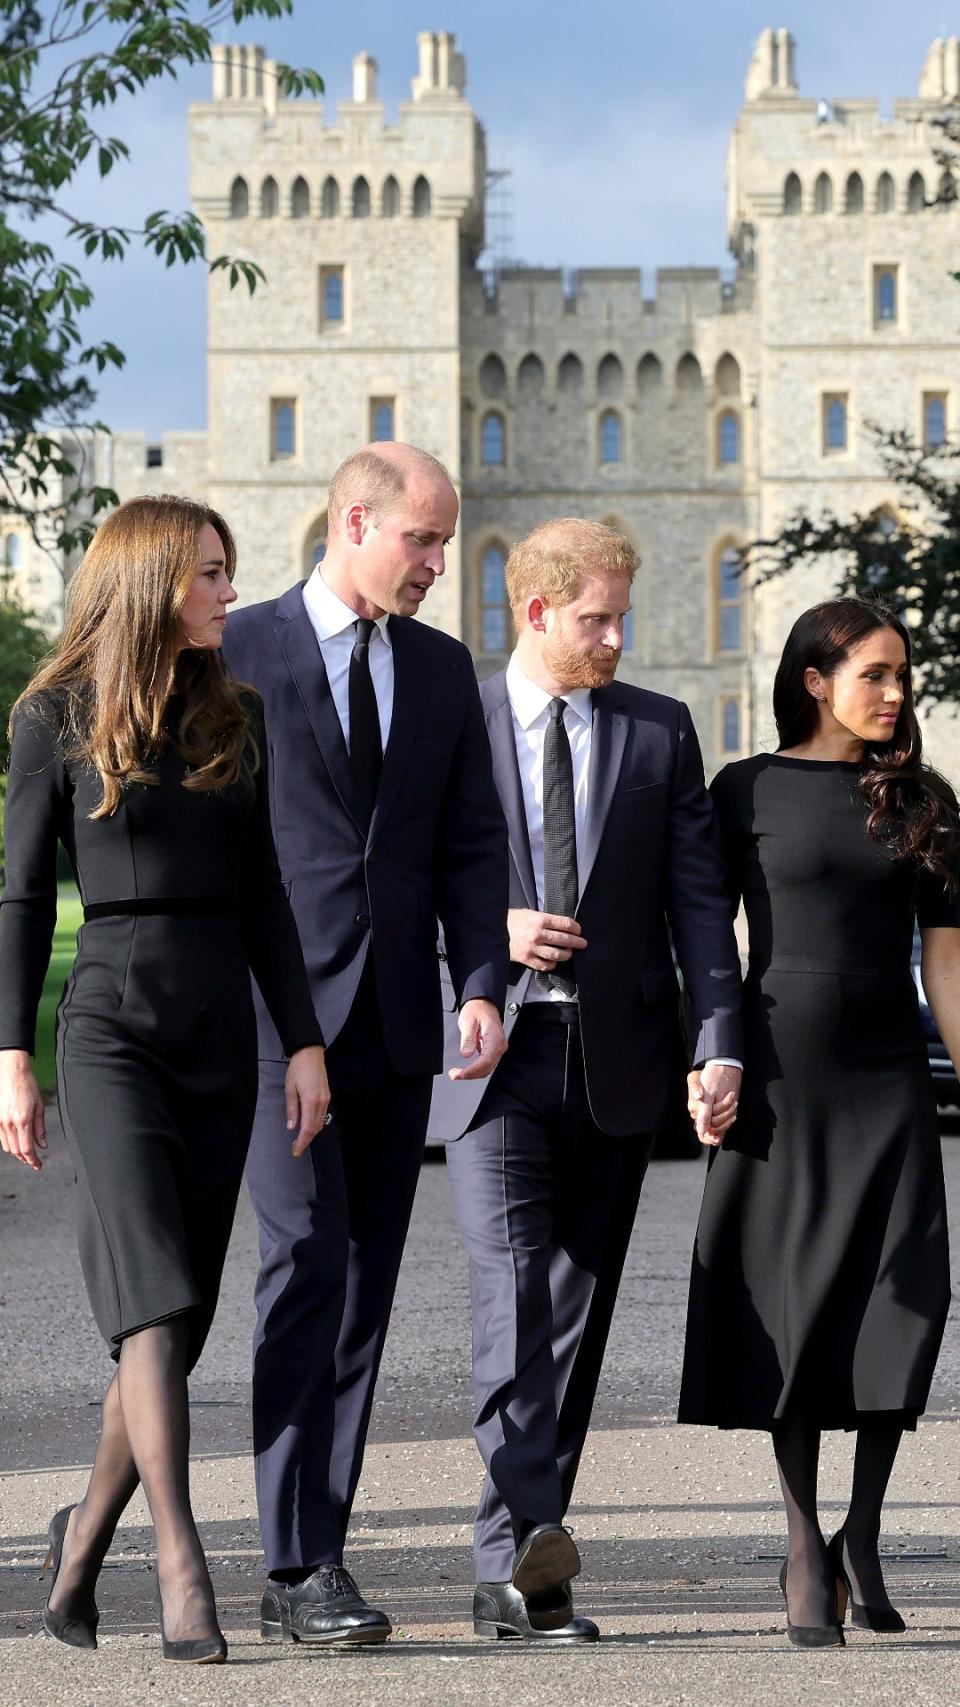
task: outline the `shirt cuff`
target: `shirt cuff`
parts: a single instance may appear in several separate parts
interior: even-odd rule
[[[743,1065],[741,1061],[733,1058],[716,1057],[712,1057],[703,1063],[703,1068],[712,1065],[733,1067],[741,1071],[743,1070]]]

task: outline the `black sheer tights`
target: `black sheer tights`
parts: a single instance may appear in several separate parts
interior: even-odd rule
[[[787,1597],[791,1623],[800,1626],[826,1626],[836,1621],[835,1587],[816,1510],[821,1431],[801,1417],[774,1425],[772,1436],[786,1512],[788,1531]],[[854,1600],[874,1607],[889,1606],[878,1555],[882,1505],[903,1431],[898,1422],[881,1418],[863,1422],[858,1430],[851,1501],[844,1525],[844,1564],[850,1578]]]
[[[121,1514],[141,1481],[154,1525],[165,1634],[173,1641],[213,1635],[217,1629],[214,1595],[188,1497],[189,1419],[187,1392],[188,1320],[180,1316],[132,1334],[123,1341],[118,1369],[103,1402],[100,1439],[87,1492],[69,1520],[60,1572],[51,1601],[52,1610],[83,1616],[90,1611],[96,1580]]]

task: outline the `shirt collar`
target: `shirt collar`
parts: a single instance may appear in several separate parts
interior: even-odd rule
[[[357,614],[324,581],[318,565],[303,585],[304,604],[320,643],[344,632],[357,622]],[[375,625],[384,641],[390,646],[388,629],[389,615],[385,613],[375,620]]]
[[[509,659],[506,670],[506,685],[512,709],[519,725],[526,730],[544,716],[553,696],[530,679],[523,671],[514,652]],[[574,688],[562,695],[570,709],[588,726],[593,722],[592,690],[588,688]]]

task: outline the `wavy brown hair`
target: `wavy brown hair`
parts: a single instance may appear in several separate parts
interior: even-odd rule
[[[823,602],[801,614],[788,635],[774,681],[773,705],[780,750],[800,745],[812,737],[819,723],[817,705],[805,684],[804,673],[810,667],[830,679],[850,654],[851,650],[880,627],[894,630],[904,645],[907,669],[903,678],[903,699],[890,741],[866,743],[860,785],[869,807],[867,832],[886,847],[895,860],[913,860],[955,892],[960,880],[960,807],[948,781],[922,760],[922,737],[914,706],[909,631],[901,620],[882,604],[853,597],[842,597]]]
[[[175,741],[189,768],[182,786],[197,792],[221,789],[255,767],[256,755],[250,749],[247,715],[239,688],[228,679],[218,653],[205,648],[186,649],[179,617],[199,566],[199,533],[205,522],[213,526],[222,542],[227,573],[232,582],[236,564],[236,545],[226,521],[213,509],[177,496],[137,497],[114,510],[98,529],[70,585],[65,629],[55,648],[41,664],[13,710],[28,697],[53,698],[62,717],[62,735],[71,756],[87,760],[100,774],[104,798],[90,818],[108,817],[118,808],[125,788],[133,784],[157,785],[156,764],[168,738],[165,722],[170,695],[180,693],[184,704]]]

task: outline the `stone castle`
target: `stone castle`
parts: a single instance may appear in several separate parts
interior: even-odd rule
[[[503,663],[511,644],[502,568],[511,541],[558,513],[605,519],[629,535],[642,554],[621,674],[689,702],[709,767],[773,742],[769,687],[785,631],[799,610],[834,588],[826,565],[755,588],[735,572],[735,547],[775,531],[796,508],[876,509],[879,527],[894,504],[864,429],[870,421],[906,428],[933,448],[953,433],[960,404],[960,289],[949,276],[960,258],[958,207],[934,162],[931,119],[960,92],[960,42],[935,40],[922,66],[916,98],[899,99],[887,118],[873,99],[812,99],[799,94],[791,34],[769,28],[757,41],[728,152],[726,202],[732,269],[660,268],[650,297],[639,269],[481,268],[488,178],[483,127],[465,97],[465,64],[450,34],[421,34],[418,73],[394,123],[378,98],[376,62],[364,52],[353,61],[353,97],[329,120],[320,101],[278,101],[273,64],[257,46],[216,48],[212,100],[190,108],[191,195],[213,255],[226,251],[259,262],[269,279],[252,297],[215,274],[209,280],[208,431],[168,435],[160,446],[125,432],[87,446],[98,477],[126,496],[165,489],[204,498],[227,514],[238,535],[243,600],[275,595],[322,556],[326,492],[334,467],[366,439],[397,437],[427,448],[448,467],[462,496],[461,528],[423,618],[464,638],[485,675]],[[51,601],[55,582],[25,538],[6,539],[35,604]],[[930,752],[949,769],[960,770],[960,728],[942,711],[927,720]]]

